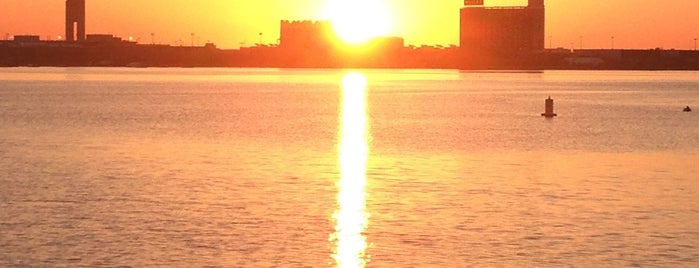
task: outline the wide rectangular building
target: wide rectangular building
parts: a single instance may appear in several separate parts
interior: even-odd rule
[[[482,54],[495,55],[511,55],[537,52],[545,49],[545,13],[544,0],[530,0],[527,7],[485,7],[483,0],[465,0],[465,7],[461,9],[460,24],[460,45],[462,52],[468,55]]]

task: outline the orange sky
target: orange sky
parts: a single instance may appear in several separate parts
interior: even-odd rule
[[[236,48],[242,44],[249,46],[260,41],[260,31],[263,43],[275,43],[278,39],[279,19],[321,19],[327,0],[142,0],[87,0],[87,33],[108,33],[127,38],[131,36],[143,43],[151,43],[151,33],[155,33],[156,43],[189,44],[193,32],[200,44],[210,40],[223,48]],[[662,48],[694,49],[694,38],[699,37],[699,0],[598,0],[547,0],[547,48],[551,37],[554,47],[579,47],[581,35],[584,48],[610,48],[613,35],[616,48]],[[463,4],[463,0],[377,0],[389,7],[394,19],[392,34],[405,37],[407,44],[458,44],[459,9]],[[36,34],[54,39],[64,33],[63,12],[64,0],[1,0],[3,4],[0,10],[0,34]],[[527,0],[486,0],[487,5],[525,5]]]

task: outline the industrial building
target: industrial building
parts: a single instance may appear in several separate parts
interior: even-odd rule
[[[544,0],[529,0],[527,7],[486,7],[483,0],[465,0],[465,7],[461,9],[460,18],[460,46],[465,55],[479,55],[502,56],[534,53],[543,51],[545,44],[545,9]]]

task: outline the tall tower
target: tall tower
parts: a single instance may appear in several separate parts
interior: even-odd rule
[[[85,0],[66,0],[66,35],[65,37],[67,41],[85,41]]]

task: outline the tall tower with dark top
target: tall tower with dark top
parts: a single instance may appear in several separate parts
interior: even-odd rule
[[[66,0],[66,33],[65,40],[70,41],[84,41],[86,36],[85,31],[85,0]]]

